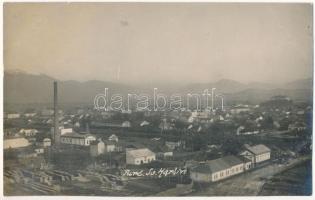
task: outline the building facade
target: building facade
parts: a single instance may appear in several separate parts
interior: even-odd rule
[[[6,149],[13,148],[11,149],[26,147],[30,145],[29,141],[25,138],[21,137],[15,137],[11,138],[5,138],[4,141],[4,149]]]
[[[269,160],[271,156],[271,151],[269,148],[262,144],[261,144],[253,146],[245,145],[245,150],[241,152],[240,156],[241,155],[246,158],[251,160],[254,165]]]
[[[157,159],[155,153],[150,150],[146,148],[143,148],[141,149],[130,150],[126,151],[126,164],[135,165],[139,165],[149,163]]]
[[[90,154],[92,157],[96,157],[102,154],[104,154],[105,150],[105,146],[104,142],[100,140],[95,140],[97,141],[92,141],[90,145]]]
[[[66,133],[60,137],[62,145],[63,144],[79,145],[82,146],[88,146],[92,143],[91,142],[96,140],[96,137],[90,134],[80,134],[73,132],[69,133]]]
[[[244,167],[244,162],[239,158],[235,156],[227,156],[225,157],[209,161],[206,162],[198,165],[192,168],[190,172],[190,177],[193,181],[198,182],[204,182],[206,183],[219,181],[230,177],[244,172],[245,168]]]

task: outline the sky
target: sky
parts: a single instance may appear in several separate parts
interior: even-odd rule
[[[4,3],[4,70],[20,70],[30,73],[42,73],[61,80],[76,80],[80,81],[93,80],[113,81],[127,83],[150,83],[154,82],[171,83],[204,83],[216,81],[222,79],[231,79],[245,83],[254,82],[271,82],[280,83],[312,77],[313,71],[313,48],[312,5],[308,3],[300,4],[290,3],[272,4],[264,3],[240,4],[194,3],[78,3]]]

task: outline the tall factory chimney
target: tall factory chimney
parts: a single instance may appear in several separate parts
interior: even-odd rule
[[[60,133],[59,129],[58,112],[58,94],[57,81],[54,81],[54,132],[53,139],[55,144],[59,144],[60,142]]]

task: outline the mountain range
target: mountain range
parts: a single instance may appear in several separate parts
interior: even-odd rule
[[[224,95],[227,102],[244,102],[259,103],[266,100],[275,95],[285,95],[297,101],[312,101],[313,83],[312,78],[298,80],[280,85],[279,84],[255,82],[245,84],[234,80],[224,79],[215,82],[180,85],[160,85],[159,91],[167,95],[175,93],[180,94],[197,93],[201,94],[206,89],[216,88],[216,92]],[[53,90],[52,86],[55,79],[49,76],[42,74],[31,74],[19,71],[4,71],[4,104],[52,103],[53,94]],[[145,84],[140,87],[133,85],[94,80],[82,82],[70,80],[64,81],[57,80],[58,82],[59,101],[65,103],[88,103],[92,104],[96,94],[103,93],[105,88],[109,88],[110,94],[118,93],[124,95],[131,93],[139,94],[144,93],[151,95],[153,94],[153,88]]]

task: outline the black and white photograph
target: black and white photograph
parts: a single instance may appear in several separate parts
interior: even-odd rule
[[[313,100],[313,6],[311,2],[119,2],[4,2],[2,7],[3,13],[3,145],[3,196],[57,196],[138,197],[181,197],[312,196]]]

